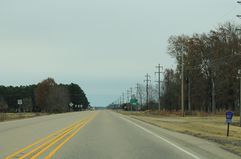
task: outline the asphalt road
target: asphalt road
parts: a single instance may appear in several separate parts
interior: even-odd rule
[[[0,158],[30,158],[75,159],[204,159],[208,158],[213,159],[236,159],[241,158],[220,148],[217,144],[191,136],[168,131],[142,122],[110,111],[104,110],[106,111],[91,111],[70,113],[39,117],[0,123]]]

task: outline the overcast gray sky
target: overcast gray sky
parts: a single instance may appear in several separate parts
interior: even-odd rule
[[[0,0],[0,53],[1,57],[0,68],[0,85],[24,85],[35,84],[48,77],[52,77],[59,83],[68,83],[73,82],[79,84],[86,93],[92,105],[105,106],[121,95],[125,91],[129,88],[134,86],[137,82],[142,83],[146,73],[154,74],[155,70],[155,66],[159,63],[166,68],[175,67],[175,62],[167,53],[167,39],[172,35],[189,34],[207,32],[211,29],[215,28],[218,24],[228,21],[240,21],[234,16],[241,12],[241,5],[238,5],[235,0],[120,0]]]

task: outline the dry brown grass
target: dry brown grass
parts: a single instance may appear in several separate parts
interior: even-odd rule
[[[127,112],[121,111],[120,113],[124,114],[145,122],[164,128],[170,130],[187,134],[214,141],[222,145],[223,148],[235,153],[241,156],[241,129],[238,125],[239,121],[239,116],[234,116],[233,123],[230,127],[229,137],[226,136],[227,130],[227,126],[225,122],[225,115],[212,115],[205,115],[201,114],[200,116],[192,116],[180,117],[180,114],[161,112],[160,113],[154,112]]]
[[[5,121],[20,119],[26,118],[30,118],[38,116],[47,115],[47,113],[0,113],[0,122]]]

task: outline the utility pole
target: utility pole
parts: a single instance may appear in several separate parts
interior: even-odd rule
[[[189,69],[187,65],[187,72],[188,70],[187,75],[187,83],[188,89],[187,87],[188,93],[187,91],[188,103],[188,111],[190,114],[191,110],[191,82],[190,71],[190,67]],[[189,38],[188,41],[188,52],[187,50],[188,54],[190,50],[190,45],[189,45],[191,40]]]
[[[240,112],[240,121],[239,125],[241,128],[241,69],[239,69],[238,72],[238,77],[240,81],[240,92],[239,90],[240,96],[239,102]]]
[[[136,99],[138,100],[139,87],[139,84],[137,82],[135,89],[136,87]],[[139,109],[140,108],[136,109],[139,110]]]
[[[181,103],[182,111],[182,115],[184,118],[184,53],[182,49],[182,57],[181,55],[182,61],[182,74],[181,89]]]
[[[118,109],[122,108],[121,107],[121,95],[119,98],[119,108]]]
[[[140,108],[142,108],[142,97],[140,85],[138,82],[136,85],[136,90],[137,88],[136,92],[137,90],[136,95],[137,100],[139,95],[139,100]]]
[[[240,98],[239,102],[240,108],[240,128],[241,126],[241,77],[239,78],[240,80]],[[239,71],[240,73],[241,76],[241,70]]]
[[[129,103],[129,90],[127,90],[127,103]]]
[[[240,121],[239,125],[241,128],[241,69],[239,69],[238,72],[238,77],[240,81],[240,92],[239,90],[240,96],[239,102],[240,112]],[[235,15],[239,18],[241,18],[241,15]],[[241,1],[237,1],[238,4],[241,4]],[[241,29],[235,29],[240,31]]]
[[[132,86],[130,89],[130,96],[132,99],[133,90]]]
[[[145,77],[146,77],[146,80],[143,81],[146,82],[146,101],[147,109],[149,110],[150,109],[149,106],[149,83],[151,80],[150,79],[150,75],[147,73]]]
[[[136,87],[136,100],[138,98],[139,88],[139,84],[137,82],[135,89]]]
[[[132,91],[133,91],[131,86],[130,91],[130,101],[132,98]],[[131,108],[131,112],[133,109],[132,104],[130,104]]]
[[[159,63],[158,66],[155,67],[159,70],[158,71],[154,73],[157,74],[158,74],[158,82],[157,80],[158,86],[158,109],[160,112],[161,102],[161,85],[160,74],[164,72],[161,72],[161,68],[163,71],[163,65],[162,67]]]
[[[240,93],[239,91],[240,95],[239,103],[240,111],[240,121],[239,125],[241,128],[241,69],[239,69],[238,72],[238,77],[240,81]],[[239,18],[241,18],[241,15],[235,15]],[[237,1],[238,4],[241,4],[241,1]],[[240,30],[239,28],[238,30]]]
[[[125,99],[124,92],[122,94],[123,105],[125,103]]]
[[[188,99],[188,112],[191,112],[192,108],[191,110],[191,81],[190,72],[188,72],[187,83],[188,81],[188,95],[187,93]]]

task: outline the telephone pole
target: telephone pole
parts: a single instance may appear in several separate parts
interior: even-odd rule
[[[146,80],[143,81],[146,82],[146,101],[147,109],[149,110],[150,109],[149,106],[149,83],[151,80],[150,79],[150,75],[147,73],[145,77],[146,77]]]
[[[136,87],[136,96],[135,94],[137,101],[138,99],[139,88],[139,84],[137,82],[135,89]],[[138,105],[137,110],[139,110],[139,106]]]
[[[139,101],[140,106],[140,110],[142,107],[142,97],[140,85],[138,82],[136,85],[136,97]],[[138,98],[139,96],[139,100]]]
[[[131,86],[130,91],[130,101],[132,98],[132,91],[133,91]],[[133,109],[132,104],[130,104],[131,108],[131,112]]]
[[[129,95],[130,91],[128,89],[127,92],[127,98],[126,96],[127,100],[127,103],[129,103]]]
[[[124,92],[122,93],[123,105],[125,103],[125,99]]]
[[[154,73],[157,74],[158,74],[158,82],[157,80],[158,86],[158,109],[160,112],[161,102],[161,85],[160,74],[164,72],[161,72],[161,68],[163,71],[163,65],[162,67],[159,63],[158,66],[155,67],[159,70],[158,71]]]
[[[136,100],[138,98],[139,88],[139,84],[137,82],[135,89],[136,87]]]
[[[121,109],[121,102],[122,104],[121,100],[122,102],[122,97],[120,95],[119,100],[119,108],[117,109]]]
[[[239,90],[240,96],[239,102],[240,112],[240,121],[239,125],[241,128],[241,69],[239,69],[238,72],[238,77],[240,81],[240,92]]]
[[[240,80],[240,98],[239,102],[240,108],[240,128],[241,126],[241,77],[239,78]],[[241,70],[239,71],[240,73],[241,76]]]
[[[239,125],[241,128],[241,69],[239,69],[238,72],[238,77],[240,81],[240,93],[239,91],[240,95],[239,103],[240,111],[240,121]],[[241,15],[235,15],[239,18],[241,18]],[[241,4],[241,1],[237,1],[238,4]],[[241,29],[236,29],[239,30]]]
[[[130,89],[130,96],[132,99],[133,90],[132,86]]]
[[[184,54],[182,49],[182,56],[181,54],[182,64],[182,77],[181,81],[182,79],[181,84],[181,107],[182,111],[181,109],[183,118],[184,116]]]

